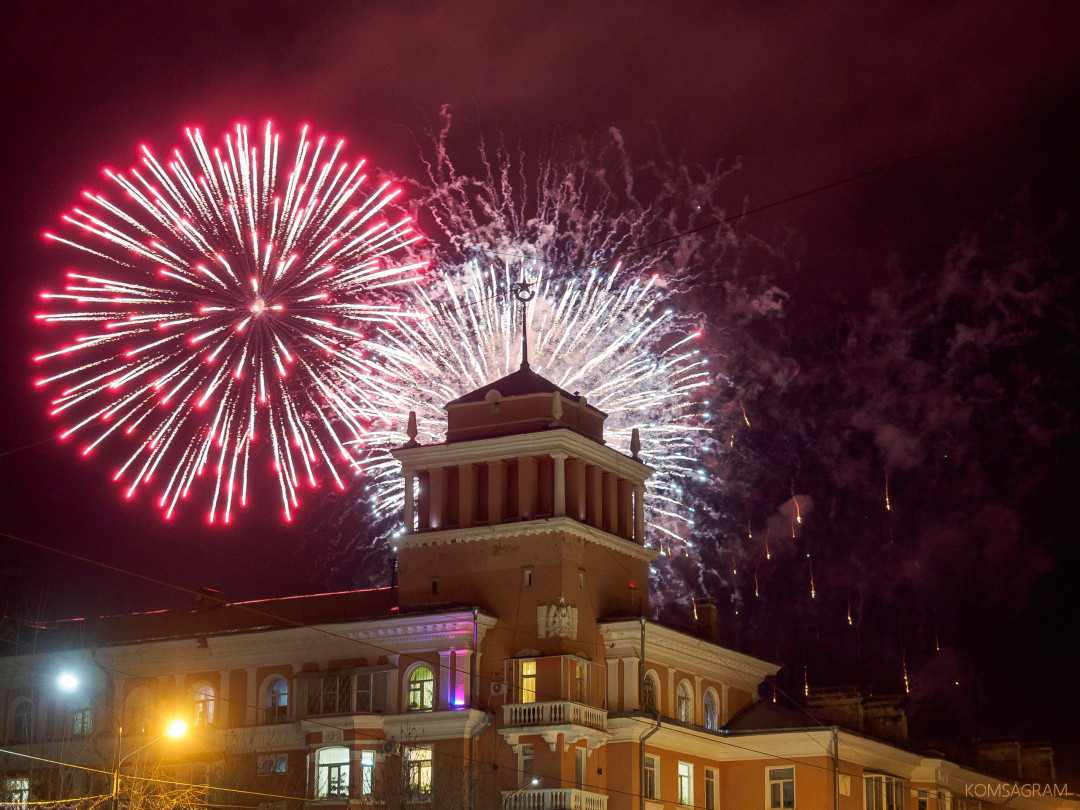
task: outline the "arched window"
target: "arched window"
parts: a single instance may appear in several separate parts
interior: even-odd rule
[[[693,697],[692,690],[688,682],[684,680],[679,685],[677,695],[677,718],[680,722],[687,723],[693,723]]]
[[[71,706],[71,734],[76,737],[89,736],[93,731],[93,713],[89,694],[76,697]]]
[[[650,671],[645,675],[642,699],[642,706],[643,710],[651,712],[658,712],[659,708],[659,682],[655,672]]]
[[[350,753],[348,748],[342,747],[321,748],[317,753],[316,798],[348,798],[350,793]]]
[[[145,733],[153,729],[155,716],[153,696],[149,688],[140,685],[131,691],[125,703],[124,720],[123,725],[125,735],[130,728],[131,733]]]
[[[210,684],[205,682],[196,685],[193,690],[193,706],[192,723],[194,727],[204,727],[214,724],[216,712],[216,692]]]
[[[266,684],[264,692],[265,723],[275,723],[288,722],[288,685],[285,679],[279,676],[273,678]]]
[[[408,711],[431,711],[434,706],[434,673],[429,667],[421,665],[415,667],[409,672],[408,679],[407,704]]]
[[[710,688],[706,691],[704,698],[704,724],[707,729],[714,730],[718,730],[718,724],[719,716],[717,695],[714,689]]]
[[[11,719],[8,731],[8,741],[14,744],[25,744],[31,741],[33,705],[29,698],[17,698],[11,706]]]

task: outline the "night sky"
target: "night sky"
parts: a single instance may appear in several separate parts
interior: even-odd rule
[[[554,142],[620,137],[631,159],[707,168],[710,214],[727,216],[827,186],[833,186],[723,226],[736,250],[685,275],[672,302],[699,317],[717,364],[715,433],[722,448],[742,404],[750,417],[727,452],[701,459],[723,486],[694,494],[703,508],[696,534],[726,639],[786,665],[781,689],[800,693],[805,666],[812,686],[855,682],[881,693],[901,691],[904,659],[911,677],[911,708],[927,732],[949,740],[1000,733],[1052,740],[1058,751],[1059,781],[1080,782],[1077,607],[1077,325],[1080,192],[1080,9],[1073,3],[978,2],[851,4],[720,4],[266,3],[7,3],[2,14],[4,182],[0,368],[5,384],[0,416],[0,533],[0,583],[5,611],[53,617],[190,604],[192,597],[169,587],[214,587],[234,600],[385,583],[385,568],[374,559],[361,517],[329,498],[283,527],[277,509],[249,510],[234,527],[209,529],[194,515],[165,525],[147,501],[125,502],[100,468],[58,441],[33,380],[30,354],[54,343],[32,320],[37,294],[77,260],[41,238],[84,188],[102,188],[101,166],[128,167],[144,141],[165,153],[193,123],[215,138],[233,123],[272,120],[288,135],[307,122],[396,176],[423,178],[423,155],[445,104],[454,112],[454,153],[465,157],[481,138],[503,137],[527,156]],[[90,558],[100,566],[33,549],[25,540]],[[766,567],[758,544],[768,530],[775,564]],[[664,587],[697,574],[668,566]],[[792,540],[793,494],[806,521]],[[806,551],[812,550],[816,596],[810,597]],[[755,599],[749,573],[758,573],[763,596]],[[108,566],[161,581],[135,580]]]

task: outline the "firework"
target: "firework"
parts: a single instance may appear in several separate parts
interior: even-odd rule
[[[628,454],[634,429],[640,432],[642,458],[656,470],[646,497],[646,520],[669,537],[685,539],[692,518],[681,499],[681,482],[697,473],[694,448],[695,437],[705,429],[692,418],[708,380],[707,360],[695,346],[700,332],[681,332],[654,278],[625,278],[619,266],[553,278],[549,267],[537,262],[526,269],[537,292],[527,311],[531,367],[565,390],[585,395],[590,403],[609,415],[604,427],[608,443]],[[379,387],[371,401],[369,448],[399,446],[408,440],[405,430],[409,410],[417,411],[421,441],[443,442],[444,404],[515,370],[520,362],[520,313],[511,296],[503,294],[517,282],[518,264],[498,259],[469,261],[458,273],[446,271],[431,290],[417,290],[417,306],[431,317],[412,319],[373,337],[366,345],[385,374],[373,383]],[[401,516],[404,494],[399,465],[384,448],[364,464],[373,481],[369,503],[381,516]]]
[[[351,164],[338,160],[344,144],[311,139],[304,127],[294,157],[279,157],[280,137],[268,123],[261,147],[240,124],[219,149],[207,147],[199,130],[187,130],[188,151],[175,150],[164,164],[144,145],[139,164],[125,173],[106,170],[118,201],[91,192],[63,218],[74,236],[45,235],[90,255],[92,268],[69,272],[63,291],[41,295],[53,311],[36,315],[41,322],[78,332],[59,348],[34,358],[50,369],[36,384],[58,387],[50,413],[68,422],[60,437],[85,436],[84,456],[107,440],[131,442],[115,475],[129,497],[157,480],[160,506],[168,518],[203,478],[209,478],[209,521],[229,521],[234,509],[250,502],[249,472],[266,462],[277,485],[287,521],[299,505],[298,489],[317,485],[323,472],[343,489],[342,473],[357,462],[351,447],[366,430],[358,416],[371,366],[362,351],[363,328],[399,322],[402,317],[388,289],[414,280],[421,265],[397,258],[417,237],[407,217],[387,218],[397,191],[387,182],[370,189],[361,161]]]

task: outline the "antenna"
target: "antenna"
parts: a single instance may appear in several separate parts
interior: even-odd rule
[[[530,284],[524,279],[517,284],[514,290],[514,294],[521,305],[521,369],[529,369],[528,356],[526,318],[528,302],[532,300],[535,294],[530,288]]]

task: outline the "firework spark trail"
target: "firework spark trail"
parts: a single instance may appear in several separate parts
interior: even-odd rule
[[[208,519],[229,522],[236,505],[248,505],[255,443],[266,443],[286,519],[291,521],[302,486],[316,486],[320,467],[344,490],[341,470],[357,465],[353,446],[366,432],[357,407],[373,368],[362,350],[364,324],[397,324],[407,317],[385,288],[412,283],[425,263],[406,259],[403,249],[419,239],[408,217],[386,218],[399,191],[388,183],[364,193],[363,160],[351,165],[339,160],[343,141],[329,147],[325,136],[313,141],[304,127],[292,162],[279,160],[280,136],[267,124],[261,152],[244,124],[225,137],[225,148],[208,149],[199,130],[187,130],[190,156],[177,149],[164,165],[143,145],[139,164],[126,173],[105,171],[126,200],[124,208],[98,193],[85,192],[86,208],[75,207],[62,218],[77,234],[69,238],[47,232],[46,238],[75,248],[112,267],[111,271],[70,272],[63,291],[41,294],[57,310],[36,315],[41,323],[91,331],[34,358],[42,364],[65,366],[38,379],[37,386],[60,385],[50,413],[71,420],[60,436],[86,435],[85,456],[105,440],[126,435],[138,444],[115,473],[130,496],[159,477],[163,482],[158,503],[168,519],[206,473],[212,478]]]
[[[653,279],[622,281],[619,267],[555,282],[547,280],[544,266],[534,266],[528,273],[537,282],[537,294],[527,314],[534,369],[564,389],[585,394],[591,404],[608,414],[606,437],[612,445],[627,453],[634,427],[640,430],[643,457],[656,471],[646,498],[647,518],[655,529],[677,539],[686,539],[690,518],[682,500],[680,482],[696,468],[693,445],[704,429],[691,416],[708,381],[707,360],[695,346],[696,333],[680,335]],[[520,362],[516,350],[520,328],[514,318],[514,309],[497,292],[515,284],[514,269],[506,262],[473,260],[457,273],[444,274],[437,289],[417,292],[421,309],[435,316],[406,323],[367,342],[368,349],[388,375],[381,379],[370,403],[371,433],[365,440],[369,447],[397,447],[409,440],[404,431],[408,412],[415,409],[426,441],[443,441],[444,403],[514,371]],[[398,517],[403,511],[403,492],[398,463],[383,450],[364,465],[378,493],[369,500],[379,514]]]
[[[403,444],[408,410],[418,411],[421,442],[441,442],[445,403],[517,369],[520,330],[510,290],[524,277],[537,293],[528,311],[530,362],[534,369],[566,390],[586,395],[590,403],[610,414],[605,426],[610,443],[628,453],[632,428],[641,428],[641,458],[658,471],[649,481],[647,509],[654,545],[699,564],[691,537],[695,507],[685,481],[703,482],[708,474],[700,461],[716,440],[705,426],[711,418],[707,391],[725,375],[705,357],[698,321],[669,303],[674,293],[691,282],[688,268],[706,260],[715,265],[735,241],[729,228],[668,243],[660,250],[634,252],[636,247],[683,230],[717,213],[703,198],[717,191],[719,176],[709,175],[695,184],[680,167],[650,166],[636,178],[618,132],[566,147],[555,145],[528,167],[522,151],[480,142],[478,163],[468,172],[451,160],[446,143],[451,118],[446,114],[442,131],[431,133],[435,153],[428,162],[429,177],[413,194],[412,210],[429,235],[442,276],[418,296],[417,307],[432,317],[410,322],[392,334],[373,335],[367,349],[383,367],[396,370],[369,399],[373,446]],[[366,500],[381,511],[385,530],[391,517],[399,528],[403,491],[396,466],[385,456],[365,460],[365,469],[374,476]],[[648,174],[652,190],[637,189]]]

